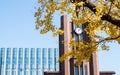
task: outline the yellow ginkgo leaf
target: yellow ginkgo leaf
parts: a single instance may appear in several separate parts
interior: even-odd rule
[[[60,35],[61,35],[65,32],[61,29],[58,29],[57,33]]]

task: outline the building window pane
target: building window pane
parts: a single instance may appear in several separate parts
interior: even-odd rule
[[[43,67],[41,65],[37,64],[37,69],[41,69]]]
[[[42,72],[43,71],[37,71],[37,74],[35,75],[43,75]]]
[[[41,64],[41,49],[39,48],[37,48],[37,52],[36,55],[37,53],[36,58],[36,62],[37,64]]]
[[[22,72],[21,68],[20,70],[19,68],[18,75],[23,75]]]
[[[27,64],[23,65],[25,66],[25,69],[29,69],[29,65]]]
[[[13,58],[12,62],[13,64],[17,64],[17,58]]]
[[[11,49],[9,48],[7,48],[7,57],[10,57],[11,55]]]
[[[16,75],[16,71],[12,71],[12,75]]]
[[[29,71],[25,71],[25,75],[29,75]]]
[[[25,64],[29,64],[29,58],[27,57],[25,57]]]
[[[2,70],[0,74],[3,75],[4,75],[4,70],[3,72]]]
[[[85,66],[84,69],[84,75],[87,75],[87,66]]]
[[[79,70],[78,66],[75,66],[75,75],[79,75]]]
[[[9,63],[10,65],[10,57],[7,57],[6,61],[8,65]]]
[[[31,75],[35,75],[35,71],[31,71]]]
[[[12,68],[13,70],[16,69],[16,65],[14,64],[12,64]]]
[[[5,54],[5,49],[3,47],[1,50],[1,55],[4,60]]]
[[[37,60],[37,64],[41,64],[41,59],[39,58],[37,58],[36,62]]]
[[[1,70],[4,69],[4,65],[2,63],[1,68]]]
[[[55,71],[59,71],[59,63],[57,62],[59,57],[59,52],[57,48],[54,48],[54,64],[55,68],[54,66]]]
[[[80,66],[80,75],[83,75],[83,68],[84,67]]]
[[[13,48],[13,58],[16,58],[17,56],[17,48]]]
[[[10,70],[10,65],[8,64],[6,64],[6,69]]]
[[[31,64],[35,64],[35,58],[31,57],[31,61],[30,59],[31,63]]]
[[[10,75],[10,71],[6,71],[6,75]]]
[[[25,48],[25,57],[29,57],[29,49],[27,48]]]

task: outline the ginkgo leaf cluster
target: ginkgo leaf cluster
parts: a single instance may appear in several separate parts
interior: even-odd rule
[[[74,24],[80,26],[80,25],[84,25],[84,23],[88,23],[87,27],[84,29],[85,33],[89,36],[90,41],[86,43],[82,40],[78,42],[74,41],[72,37],[71,39],[70,46],[72,47],[76,47],[76,50],[71,50],[71,52],[68,52],[60,58],[60,62],[61,61],[65,60],[68,56],[73,56],[77,57],[78,61],[75,63],[79,64],[82,60],[89,60],[91,54],[97,51],[99,44],[103,50],[108,50],[109,48],[106,44],[107,42],[116,41],[120,44],[120,22],[119,24],[120,18],[120,0],[108,0],[110,1],[102,0],[97,0],[94,2],[91,0],[38,0],[38,4],[39,4],[38,8],[34,15],[34,16],[36,19],[36,28],[38,31],[39,29],[41,34],[45,34],[50,31],[53,32],[53,37],[56,37],[57,35],[61,35],[65,32],[63,30],[56,28],[56,26],[53,22],[53,14],[57,12],[56,11],[60,12],[60,14],[67,14],[70,18]],[[95,33],[98,32],[103,32],[103,31],[110,37],[103,37]],[[117,22],[119,23],[116,23]]]

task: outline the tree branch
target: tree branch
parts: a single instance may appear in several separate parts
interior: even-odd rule
[[[95,42],[96,43],[92,46],[87,48],[88,50],[99,45],[101,43],[105,41],[114,40],[120,38],[120,34],[119,36],[112,38],[109,37],[99,41]]]
[[[120,34],[119,36],[112,38],[109,37],[104,39],[97,42],[96,41],[97,45],[105,41],[114,40],[120,38]]]
[[[106,14],[102,16],[101,19],[104,20],[105,20],[119,27],[120,27],[120,20],[119,20],[112,18],[112,16],[108,14]],[[87,3],[86,1],[84,6],[88,7],[89,9],[95,13],[96,11],[95,7],[97,7],[95,5],[87,1]]]

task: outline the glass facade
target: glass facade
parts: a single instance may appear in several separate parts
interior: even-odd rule
[[[0,75],[43,75],[45,71],[59,71],[59,63],[57,61],[59,57],[59,52],[57,48],[0,48]]]

